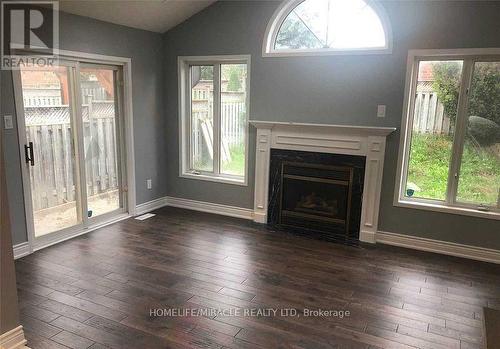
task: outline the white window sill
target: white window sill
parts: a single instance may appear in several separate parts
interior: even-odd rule
[[[248,185],[247,180],[246,178],[242,178],[240,179],[222,176],[215,176],[203,174],[182,173],[179,177],[184,178],[192,179],[208,181],[220,183],[237,185],[242,186],[246,186]]]
[[[437,204],[420,202],[412,200],[404,200],[400,199],[394,203],[394,206],[419,209],[423,210],[448,213],[452,214],[469,216],[492,219],[496,220],[500,220],[500,212],[494,211],[482,211],[475,209],[465,207],[451,206],[444,204]]]

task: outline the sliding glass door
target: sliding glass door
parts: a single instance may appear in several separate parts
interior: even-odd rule
[[[61,62],[59,66],[51,67],[36,67],[26,66],[22,68],[21,74],[26,140],[24,147],[25,161],[28,167],[33,215],[34,235],[37,237],[82,224],[82,205],[79,172],[79,163],[77,159],[77,146],[75,142],[77,135],[75,124],[74,89],[74,65],[69,63],[65,64]]]
[[[81,94],[81,117],[83,128],[83,149],[85,167],[87,216],[93,218],[118,210],[122,207],[122,200],[120,168],[119,145],[120,136],[119,132],[118,114],[119,110],[116,81],[119,72],[117,68],[87,65],[82,65],[79,70],[79,77],[78,82]]]
[[[27,215],[32,217],[32,226],[33,234],[36,239],[44,239],[51,235],[77,233],[99,221],[108,219],[126,211],[123,186],[122,135],[120,115],[121,107],[121,92],[120,87],[121,67],[92,64],[61,60],[57,66],[47,67],[23,66],[20,72],[20,87],[17,92],[22,94],[23,118],[26,138],[20,140],[28,175],[25,179],[25,186],[29,188],[27,200],[31,202],[31,208]]]

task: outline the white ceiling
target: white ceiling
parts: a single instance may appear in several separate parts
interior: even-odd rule
[[[162,33],[177,25],[216,1],[214,0],[99,0],[63,0],[58,3],[61,11],[101,20],[130,27]]]

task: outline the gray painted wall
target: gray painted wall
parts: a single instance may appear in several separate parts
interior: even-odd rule
[[[132,58],[133,102],[136,185],[137,189],[137,204],[143,203],[166,195],[166,174],[167,164],[165,150],[166,146],[163,89],[162,39],[160,34],[125,27],[83,17],[61,13],[60,20],[60,49],[126,57]],[[7,166],[8,189],[11,211],[13,243],[17,244],[27,240],[19,152],[17,130],[5,130],[5,158]],[[15,115],[14,101],[11,74],[2,70],[1,89],[1,115],[8,114]],[[146,190],[145,180],[149,178],[153,181],[153,190]]]
[[[249,187],[179,178],[177,78],[177,55],[252,54],[250,105],[250,119],[257,120],[288,121],[397,127],[399,131],[388,137],[381,202],[379,230],[485,247],[500,249],[500,225],[498,221],[411,209],[393,207],[393,198],[404,90],[407,49],[431,48],[500,47],[500,36],[498,32],[500,20],[500,2],[483,2],[471,1],[441,2],[421,1],[415,2],[399,1],[383,2],[393,29],[394,49],[391,55],[366,55],[280,58],[261,58],[261,49],[266,25],[279,3],[271,1],[225,1],[216,3],[165,34],[164,39],[165,46],[164,58],[166,97],[168,179],[167,194],[172,196],[249,208],[253,208],[253,188],[255,153],[255,131],[251,131],[249,159]],[[387,115],[385,119],[376,118],[376,104],[387,104]]]

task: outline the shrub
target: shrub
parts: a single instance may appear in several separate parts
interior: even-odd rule
[[[470,116],[468,124],[468,131],[471,136],[482,146],[489,146],[498,142],[500,142],[500,126],[495,122],[482,117],[476,116]]]

